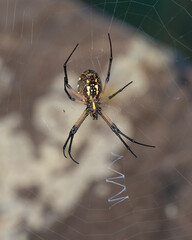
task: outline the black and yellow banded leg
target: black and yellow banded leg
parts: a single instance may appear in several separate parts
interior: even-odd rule
[[[70,157],[75,163],[80,164],[72,157],[71,152],[72,144],[75,133],[76,133],[80,126],[86,118],[87,117],[89,113],[88,113],[86,109],[81,116],[77,121],[73,127],[71,129],[69,133],[69,135],[63,147],[63,153],[66,158],[67,158],[66,153],[65,155],[65,150],[69,141],[70,141],[69,146],[68,153]]]
[[[67,64],[72,55],[78,46],[80,44],[77,44],[65,62],[63,66],[64,70],[64,90],[66,93],[70,100],[75,101],[81,103],[85,104],[82,102],[85,101],[85,97],[73,89],[68,82],[67,68]],[[77,100],[71,96],[67,89],[67,88],[76,96],[82,100],[83,101]]]
[[[100,94],[100,98],[102,96],[105,91],[110,78],[110,75],[112,63],[113,58],[112,49],[112,45],[110,35],[108,32],[108,36],[110,47],[110,55],[108,69],[107,73],[107,77],[106,77],[104,86],[102,92]]]
[[[120,89],[105,99],[101,100],[101,104],[102,103],[106,102],[114,97],[119,93],[122,91],[132,83],[134,81],[132,81],[130,82]]]
[[[119,138],[129,151],[136,157],[137,157],[133,152],[129,146],[127,144],[122,138],[121,135],[128,139],[130,141],[137,144],[148,147],[154,147],[152,148],[156,147],[151,145],[141,143],[136,141],[133,139],[129,137],[119,130],[118,128],[105,113],[101,110],[99,114],[101,115],[101,116],[109,126],[111,129]]]

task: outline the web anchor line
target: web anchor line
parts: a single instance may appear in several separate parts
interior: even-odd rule
[[[129,198],[128,195],[119,197],[121,194],[126,191],[126,186],[116,181],[119,179],[125,179],[125,175],[112,168],[113,165],[118,161],[124,157],[117,154],[111,152],[112,156],[116,157],[115,158],[112,162],[112,163],[109,164],[107,168],[112,171],[116,173],[117,175],[118,176],[108,178],[107,177],[106,182],[114,184],[122,188],[121,189],[118,193],[117,193],[108,199],[108,203],[114,203],[108,208],[110,209],[121,202]]]

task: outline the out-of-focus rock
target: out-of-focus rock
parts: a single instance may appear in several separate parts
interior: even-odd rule
[[[87,15],[89,7],[78,2],[34,0],[36,1],[2,1],[0,13],[1,24],[0,53],[1,86],[0,129],[1,133],[0,144],[0,184],[0,238],[4,240],[71,239],[166,239],[170,238],[190,239],[191,233],[190,223],[191,197],[191,152],[191,67],[176,66],[174,56],[170,50],[139,34],[126,26],[121,26],[114,20],[111,27],[110,20],[91,11],[91,16]],[[63,90],[63,64],[77,42],[81,43],[68,65],[68,73],[71,85],[75,88],[81,72],[88,68],[97,70],[104,82],[108,66],[109,50],[107,35],[109,25],[113,47],[113,61],[110,80],[105,96],[112,94],[127,83],[133,81],[130,86],[107,103],[103,104],[103,109],[124,133],[140,142],[156,145],[155,149],[147,148],[128,142],[132,150],[139,156],[136,160],[102,120],[94,121],[88,117],[75,135],[72,150],[73,156],[81,165],[75,165],[70,158],[63,158],[62,148],[71,128],[83,111],[85,107],[69,100]],[[112,152],[124,157],[114,166],[125,175],[124,185],[126,185],[129,199],[117,205],[109,211],[107,199],[120,190],[104,181],[113,175],[107,167],[113,159]]]

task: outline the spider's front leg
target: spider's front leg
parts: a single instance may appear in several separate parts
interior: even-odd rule
[[[88,109],[86,109],[78,120],[75,124],[71,129],[69,133],[69,135],[63,147],[63,153],[66,158],[67,158],[65,152],[65,150],[69,141],[70,141],[69,146],[68,153],[70,157],[75,163],[80,164],[72,157],[71,152],[72,144],[75,133],[76,133],[80,126],[88,115],[89,114],[87,110]]]
[[[68,81],[67,68],[67,64],[72,55],[78,46],[78,44],[77,44],[67,59],[63,65],[64,71],[64,90],[69,98],[70,100],[75,101],[75,99],[71,97],[70,93],[68,92],[67,88],[71,89],[73,88],[69,85]]]
[[[69,83],[68,82],[67,68],[67,64],[72,55],[78,46],[80,44],[77,44],[67,59],[63,65],[64,73],[64,90],[66,93],[70,100],[85,104],[85,97],[73,89]],[[71,96],[67,89],[67,88],[76,96],[82,100],[80,100],[76,99]]]
[[[113,58],[112,49],[112,45],[110,35],[108,32],[108,36],[110,48],[110,52],[109,63],[108,67],[107,76],[105,80],[105,82],[102,92],[100,94],[100,99],[101,97],[105,91],[110,78],[111,69]]]

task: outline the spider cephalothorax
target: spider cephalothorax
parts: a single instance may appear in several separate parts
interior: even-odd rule
[[[125,141],[123,140],[122,136],[126,138],[130,141],[134,143],[148,147],[156,147],[150,145],[144,144],[136,141],[129,137],[119,130],[119,129],[104,112],[101,107],[100,104],[109,100],[115,96],[128,86],[132,81],[127,84],[116,92],[107,98],[102,100],[102,96],[105,91],[107,85],[109,81],[112,62],[112,46],[110,37],[110,33],[108,35],[110,47],[110,54],[108,70],[107,75],[103,89],[102,87],[102,83],[98,74],[93,70],[87,70],[82,73],[79,78],[78,83],[78,91],[76,91],[70,86],[68,82],[67,69],[67,64],[70,58],[76,49],[78,45],[78,43],[75,47],[63,65],[64,69],[64,89],[66,93],[70,100],[86,105],[86,108],[83,113],[71,129],[68,137],[63,147],[63,153],[66,158],[65,151],[66,147],[69,141],[69,149],[68,151],[69,155],[74,162],[79,163],[75,161],[71,154],[71,149],[74,136],[80,126],[89,114],[93,120],[97,120],[99,115],[101,116],[111,129],[119,138],[129,151],[136,157],[137,157],[132,151]],[[77,98],[72,97],[68,90],[69,89]]]

